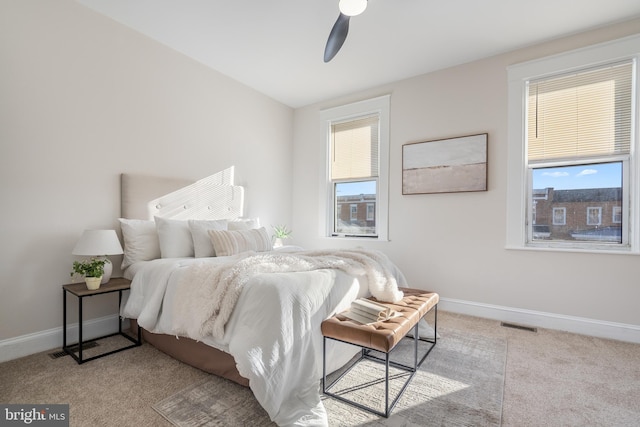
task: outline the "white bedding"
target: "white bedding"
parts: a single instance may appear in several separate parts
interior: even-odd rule
[[[273,420],[279,425],[327,425],[326,413],[320,399],[320,380],[322,376],[322,337],[319,326],[323,320],[349,307],[352,300],[369,294],[367,275],[353,276],[341,270],[321,269],[312,271],[257,274],[247,281],[241,292],[234,310],[225,326],[222,338],[202,337],[203,342],[233,355],[240,374],[249,380],[252,391]],[[234,257],[159,259],[133,266],[136,273],[133,277],[130,296],[121,313],[125,317],[138,319],[140,325],[151,332],[178,335],[173,305],[175,294],[191,265],[198,263],[225,263]],[[328,349],[328,370],[332,371],[347,362],[356,352],[358,348],[330,341]],[[407,283],[401,273],[393,268],[399,287]]]

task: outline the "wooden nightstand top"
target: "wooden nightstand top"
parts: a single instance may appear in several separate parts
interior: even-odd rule
[[[109,282],[101,285],[97,290],[89,290],[84,282],[81,282],[63,285],[63,289],[79,297],[84,296],[88,296],[117,291],[130,289],[131,281],[125,278],[111,278]]]

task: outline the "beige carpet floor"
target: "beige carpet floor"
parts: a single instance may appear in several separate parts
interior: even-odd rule
[[[501,327],[500,322],[439,311],[439,327],[495,338],[504,338],[507,342],[507,352],[502,413],[502,426],[640,426],[640,345],[542,329],[533,332]],[[69,403],[71,426],[169,426],[168,422],[153,409],[153,405],[194,384],[204,382],[210,375],[176,361],[147,345],[139,347],[79,365],[68,356],[53,359],[45,352],[0,364],[0,403]],[[101,343],[102,351],[110,343]]]
[[[441,328],[441,338],[413,378],[388,419],[326,396],[323,400],[330,426],[395,426],[416,427],[424,425],[481,426],[500,426],[506,352],[506,340],[502,338],[492,338]],[[214,377],[177,393],[153,406],[156,410],[175,425],[181,427],[250,426],[272,426],[267,413],[259,406],[250,390],[225,380]],[[336,394],[383,412],[385,395],[384,384],[384,364],[364,359],[353,366],[330,390]],[[392,367],[390,371],[389,388],[390,402],[396,397],[409,376],[408,372]],[[408,365],[412,365],[414,345],[412,341],[404,339],[393,352],[392,360]],[[427,343],[420,343],[420,354],[431,346]],[[338,372],[329,376],[329,384],[343,372]]]

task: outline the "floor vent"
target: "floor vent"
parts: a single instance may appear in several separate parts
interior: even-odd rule
[[[65,351],[61,350],[56,352],[50,353],[48,354],[50,358],[55,359],[66,356],[67,354]]]
[[[528,326],[521,325],[510,323],[502,322],[500,326],[505,327],[516,329],[532,332],[537,332],[537,328]]]
[[[69,354],[63,350],[62,350],[50,353],[49,354],[50,358],[55,359],[66,356]],[[96,341],[88,341],[90,342],[85,342],[83,345],[83,351],[96,347],[99,345]],[[70,346],[70,350],[74,353],[78,351],[78,345],[76,344],[77,345]]]

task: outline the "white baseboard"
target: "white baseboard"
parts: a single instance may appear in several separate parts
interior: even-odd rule
[[[59,327],[39,332],[25,335],[0,341],[0,363],[44,351],[62,348],[63,338],[63,332],[62,327]],[[118,332],[118,327],[119,315],[112,315],[85,321],[83,323],[83,341]],[[67,325],[67,345],[77,343],[78,339],[78,323]],[[123,323],[123,330],[128,328],[128,320]]]
[[[640,326],[556,314],[473,302],[441,297],[438,307],[444,311],[491,319],[523,325],[564,331],[592,336],[636,343],[640,343]],[[61,348],[63,338],[62,327],[42,331],[0,341],[0,363],[44,351]],[[85,321],[83,325],[84,341],[117,332],[119,318],[116,314],[91,320]],[[67,325],[67,343],[73,343],[78,341],[78,323]],[[128,328],[125,320],[123,329]]]
[[[544,312],[478,303],[447,298],[440,298],[439,308],[445,311],[513,323],[520,325],[551,329],[591,336],[635,343],[640,343],[640,325],[635,325],[611,322]]]

